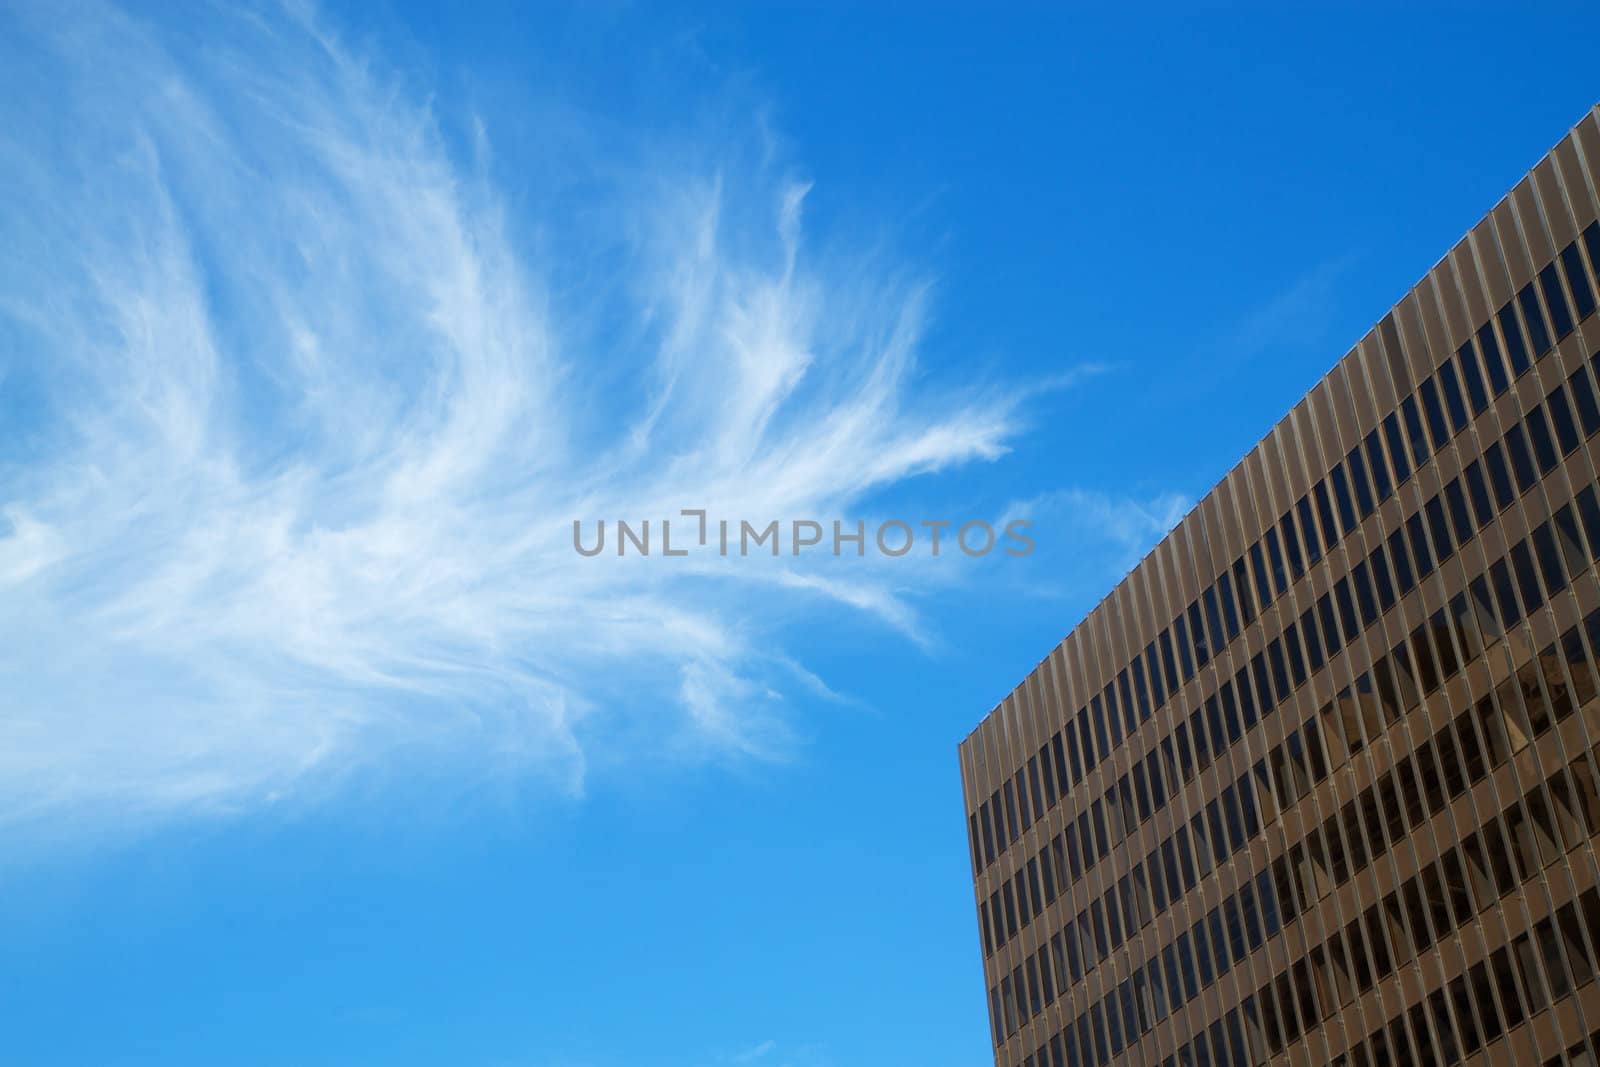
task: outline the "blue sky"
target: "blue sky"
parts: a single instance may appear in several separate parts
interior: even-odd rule
[[[1150,6],[1126,17],[1025,8],[982,19],[954,8],[482,4],[53,9],[25,2],[0,13],[0,621],[0,1059],[21,1064],[475,1064],[525,1067],[970,1065],[990,1057],[954,746],[1155,541],[1597,98],[1592,7],[1344,6],[1335,14],[1228,5],[1195,17]],[[569,549],[571,519],[655,517],[698,505],[753,518],[1031,519],[1037,550],[1026,558],[583,560]]]

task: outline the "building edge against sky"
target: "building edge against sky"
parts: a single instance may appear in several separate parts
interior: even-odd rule
[[[1274,427],[959,746],[988,1004],[998,1065],[1175,1064],[1593,1063],[1600,1004],[1600,889],[1594,840],[1600,832],[1600,585],[1594,565],[1600,554],[1600,109],[1593,109]]]

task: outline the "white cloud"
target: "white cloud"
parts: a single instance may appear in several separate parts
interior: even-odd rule
[[[1033,521],[1038,557],[1023,591],[1034,596],[1099,600],[1117,580],[1126,575],[1165,534],[1172,530],[1195,503],[1188,496],[1168,491],[1120,495],[1099,491],[1072,488],[1047,492],[1009,506],[1004,512],[1006,516],[1024,517]]]
[[[581,227],[540,201],[541,188],[515,190],[535,218],[512,225],[492,170],[459,161],[416,89],[340,44],[311,17],[254,12],[176,31],[89,6],[68,22],[42,10],[13,13],[0,61],[9,117],[0,136],[0,323],[23,339],[0,362],[0,648],[0,818],[90,809],[134,818],[180,810],[237,810],[312,791],[364,763],[426,752],[428,761],[514,767],[581,788],[590,736],[612,722],[681,752],[775,758],[791,743],[784,694],[824,690],[764,633],[776,612],[836,603],[915,636],[919,619],[884,567],[809,571],[784,560],[734,566],[671,560],[579,560],[568,547],[572,517],[660,516],[705,503],[730,516],[850,516],[876,488],[1002,454],[1016,427],[1014,394],[973,388],[934,393],[915,367],[926,293],[880,263],[813,259],[803,238],[805,184],[757,167],[709,161],[702,172],[666,171],[598,193]]]

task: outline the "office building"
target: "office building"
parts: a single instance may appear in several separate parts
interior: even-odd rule
[[[1596,486],[1600,462],[1600,111],[1594,111],[1522,179],[981,723],[959,747],[989,1011],[998,1066],[1594,1064],[1600,1027],[1600,670],[1600,506]]]

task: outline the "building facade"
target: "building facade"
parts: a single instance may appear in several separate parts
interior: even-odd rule
[[[1281,1064],[1595,1064],[1600,1035],[1600,668],[1600,497],[1600,109],[1558,144],[1194,509],[959,746],[995,1061],[1002,1067]]]

